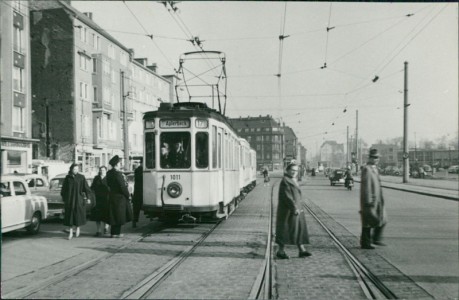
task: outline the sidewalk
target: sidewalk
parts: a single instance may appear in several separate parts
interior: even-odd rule
[[[409,178],[407,183],[403,183],[403,177],[385,176],[380,176],[382,183],[382,187],[398,190],[415,193],[423,195],[432,196],[446,199],[459,201],[459,183],[456,181],[443,180],[427,179],[421,179]],[[360,182],[360,178],[356,177],[354,180],[357,182]]]

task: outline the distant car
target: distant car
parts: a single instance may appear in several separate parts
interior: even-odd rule
[[[45,176],[38,174],[12,174],[19,176],[25,180],[29,187],[32,193],[36,192],[45,191],[49,189],[49,184],[47,179]]]
[[[63,218],[64,212],[64,204],[63,200],[61,196],[61,191],[65,177],[67,176],[67,173],[63,173],[58,175],[52,179],[49,184],[49,190],[38,193],[43,196],[47,199],[48,203],[48,215],[51,219],[51,217],[56,217]],[[86,211],[89,216],[89,214],[95,199],[87,199],[85,196],[85,201],[90,201],[86,203]],[[87,177],[84,173],[88,186],[91,186],[93,178]]]
[[[1,208],[1,228],[3,233],[24,228],[33,235],[39,232],[41,221],[47,218],[48,210],[47,201],[45,197],[32,194],[26,181],[21,176],[11,175],[2,175],[0,186]]]
[[[329,175],[330,185],[333,186],[337,184],[344,184],[345,182],[345,171],[341,169],[335,169],[337,170],[333,170],[331,174]]]
[[[448,169],[448,173],[459,173],[459,165],[452,165],[454,166],[450,166]]]

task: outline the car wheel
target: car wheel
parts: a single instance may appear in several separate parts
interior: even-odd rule
[[[26,227],[26,230],[31,234],[36,234],[40,231],[39,230],[41,222],[41,215],[39,212],[35,212],[32,217],[30,225]]]

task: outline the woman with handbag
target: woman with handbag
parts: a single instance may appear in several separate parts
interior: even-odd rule
[[[276,242],[279,247],[276,256],[281,259],[288,259],[289,257],[285,252],[285,245],[296,245],[299,250],[299,257],[306,257],[312,255],[305,248],[304,244],[309,244],[309,239],[306,221],[304,211],[302,207],[301,191],[296,179],[299,167],[295,162],[291,162],[287,167],[279,188],[279,195],[276,224]]]

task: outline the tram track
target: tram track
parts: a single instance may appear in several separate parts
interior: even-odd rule
[[[325,223],[321,221],[319,217],[310,206],[304,203],[303,206],[330,237],[342,255],[352,271],[355,275],[360,286],[367,299],[398,299],[395,293],[388,288],[383,282],[355,257],[337,237],[326,225]]]

